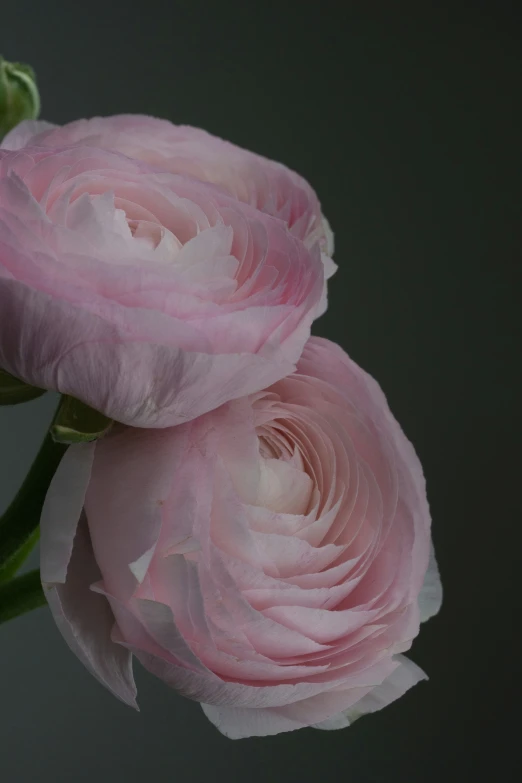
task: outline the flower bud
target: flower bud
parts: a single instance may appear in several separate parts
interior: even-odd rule
[[[37,118],[40,110],[40,100],[34,72],[30,66],[19,63],[9,63],[0,56],[0,140],[14,127],[23,120]]]

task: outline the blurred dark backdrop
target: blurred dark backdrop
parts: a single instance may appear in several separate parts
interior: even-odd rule
[[[0,778],[3,783],[115,783],[140,781],[298,783],[339,778],[349,783],[518,780],[520,744],[516,730],[521,657],[514,640],[521,614],[517,573],[520,562],[520,458],[517,466],[515,430],[520,426],[520,392],[514,386],[520,357],[514,329],[519,316],[515,274],[520,264],[520,171],[515,171],[520,146],[521,26],[515,3],[339,3],[338,10],[324,0],[316,3],[178,0],[137,3],[18,0],[0,5],[0,50],[6,58],[31,62],[39,77],[45,119],[62,123],[82,116],[141,111],[201,127],[292,166],[312,182],[335,231],[338,273],[331,286],[330,308],[315,331],[338,342],[383,385],[393,410],[417,448],[425,468],[434,523],[434,537],[446,593],[442,613],[423,628],[411,655],[431,677],[389,708],[341,732],[301,731],[265,739],[227,741],[206,721],[198,705],[182,699],[139,670],[141,714],[134,714],[101,688],[69,652],[44,608],[0,628]],[[28,468],[56,402],[49,396],[22,407],[0,410],[0,507],[5,507]]]

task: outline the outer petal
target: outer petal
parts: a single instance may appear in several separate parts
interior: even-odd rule
[[[342,685],[344,677],[342,671],[335,680],[326,682],[322,681],[312,682],[301,681],[262,686],[254,686],[224,679],[212,672],[201,673],[173,663],[165,657],[161,658],[129,643],[129,647],[147,670],[164,681],[168,685],[186,697],[204,704],[227,708],[231,706],[246,707],[252,709],[260,709],[286,706],[334,689]]]
[[[401,655],[396,655],[395,660],[401,665],[378,686],[364,696],[352,707],[326,720],[314,725],[314,728],[329,730],[344,728],[350,725],[359,717],[380,710],[402,696],[408,690],[422,680],[428,679],[426,675],[417,665],[407,658]]]
[[[50,126],[46,123],[21,123],[18,131],[8,143],[15,143],[16,147],[5,147],[11,149],[19,149],[27,144],[44,146],[89,145],[120,152],[132,158],[145,161],[174,173],[183,173],[195,178],[218,185],[234,197],[286,222],[292,232],[310,246],[317,241],[330,256],[333,251],[333,234],[327,221],[322,215],[316,194],[305,179],[282,164],[242,148],[195,127],[175,125],[165,120],[147,116],[129,114],[78,120],[62,127]]]
[[[428,567],[419,597],[420,618],[422,623],[438,613],[442,604],[443,590],[435,555],[434,547],[432,541],[430,549],[430,555]]]
[[[239,739],[257,736],[270,736],[304,727],[297,724],[288,716],[279,714],[276,710],[268,709],[256,709],[229,707],[217,707],[213,705],[201,704],[203,711],[206,716],[223,735],[230,739]]]
[[[92,313],[55,298],[46,293],[32,290],[16,281],[0,278],[0,310],[6,322],[11,324],[12,340],[0,342],[0,366],[31,384],[74,396],[120,422],[139,427],[164,427],[182,423],[198,416],[229,400],[258,390],[292,371],[293,365],[282,357],[265,358],[258,354],[245,353],[217,355],[185,351],[169,345],[144,341],[124,339],[124,332]],[[303,343],[309,323],[302,327]]]
[[[44,132],[52,130],[59,126],[43,121],[25,120],[15,127],[5,136],[0,144],[0,148],[8,150],[17,150],[21,149],[30,143],[34,136],[38,135]]]
[[[110,593],[123,602],[130,598],[138,584],[142,582],[156,546],[162,523],[162,507],[168,498],[173,480],[182,462],[185,428],[150,430],[118,427],[99,443],[85,504],[91,538],[98,565],[103,575],[104,584]]]
[[[42,516],[41,562],[42,584],[55,621],[67,644],[93,675],[117,697],[126,703],[137,708],[135,699],[136,691],[132,671],[132,654],[111,640],[111,631],[114,625],[114,617],[106,598],[91,591],[90,586],[101,578],[94,558],[85,520],[78,522],[91,466],[94,444],[70,447],[52,481]]]
[[[369,669],[361,687],[343,688],[342,685],[307,698],[284,705],[260,709],[250,709],[241,707],[201,704],[205,714],[224,735],[232,739],[239,739],[254,736],[267,736],[311,726],[318,727],[317,720],[324,722],[330,721],[329,714],[337,714],[338,709],[350,709],[354,703],[359,703],[366,695],[382,687],[384,678],[390,679],[398,667],[397,662],[388,659]]]
[[[49,487],[42,511],[40,523],[40,564],[42,583],[65,583],[69,561],[72,553],[74,540],[90,479],[96,443],[84,443],[70,446],[65,453]]]

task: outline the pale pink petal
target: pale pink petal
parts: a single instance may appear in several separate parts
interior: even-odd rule
[[[263,737],[303,728],[303,724],[298,724],[291,718],[272,709],[258,709],[235,707],[219,706],[201,703],[204,714],[224,736],[230,739],[239,739],[251,737]]]
[[[315,724],[314,728],[329,730],[334,729],[344,728],[350,725],[358,718],[364,715],[380,710],[399,698],[417,683],[428,678],[424,672],[410,660],[401,655],[397,655],[394,660],[401,664],[381,684],[370,691],[350,708],[322,722]]]
[[[176,626],[171,609],[164,604],[150,600],[138,599],[137,604],[140,618],[148,632],[156,642],[175,658],[178,663],[196,671],[208,673],[210,672],[195,655]]]
[[[280,676],[281,672],[279,664],[265,660],[260,656],[255,657],[251,656],[240,659],[233,655],[214,648],[210,639],[203,645],[193,642],[189,646],[177,627],[170,608],[158,602],[139,600],[137,604],[139,614],[148,632],[175,660],[174,662],[196,671],[210,673],[208,666],[210,666],[213,672],[219,675],[241,680],[272,681]],[[316,666],[285,666],[285,679],[292,680],[308,677],[324,672],[328,669],[328,664]],[[202,665],[204,660],[207,666]]]
[[[132,644],[128,644],[129,649],[136,655],[146,669],[188,698],[207,704],[213,704],[217,706],[246,706],[257,709],[269,707],[279,707],[309,698],[340,686],[342,682],[342,675],[329,682],[301,682],[259,686],[227,681],[213,674],[204,674],[176,665],[169,661],[136,648]]]
[[[0,365],[16,376],[35,386],[54,389],[64,394],[70,394],[124,423],[159,428],[190,420],[231,399],[256,390],[261,385],[267,385],[292,370],[292,365],[251,353],[216,355],[190,352],[152,342],[124,339],[124,332],[93,313],[75,310],[70,304],[0,277],[0,310],[12,326],[13,333],[11,342],[0,341]],[[121,382],[132,377],[132,383]]]
[[[443,591],[433,545],[431,542],[430,551],[430,557],[423,585],[419,595],[420,618],[422,622],[426,621],[438,613],[442,603]]]
[[[114,625],[114,617],[108,602],[103,596],[91,591],[90,586],[100,579],[100,573],[93,555],[86,524],[84,521],[78,528],[70,561],[67,565],[67,577],[64,584],[59,584],[43,582],[43,587],[55,621],[67,644],[92,674],[119,699],[137,709],[136,700],[136,688],[132,672],[132,657],[129,651],[111,640],[111,631]]]
[[[275,706],[262,709],[248,709],[232,706],[201,703],[202,707],[209,720],[228,738],[237,739],[255,736],[267,736],[315,725],[319,721],[328,720],[328,715],[339,713],[339,708],[349,708],[352,704],[357,702],[372,688],[397,667],[397,663],[387,661],[375,667],[368,674],[367,685],[346,690],[340,687],[280,706]]]
[[[97,453],[85,502],[85,507],[93,548],[108,591],[121,601],[129,598],[143,579],[152,559],[161,530],[163,506],[169,498],[173,478],[183,457],[186,431],[132,429],[120,427],[97,443]]]
[[[254,532],[252,536],[259,551],[267,557],[277,570],[275,575],[286,578],[311,572],[321,571],[333,563],[344,551],[343,547],[330,544],[317,548],[311,546],[308,542],[301,539],[273,534],[266,534]]]
[[[45,121],[25,120],[16,126],[10,131],[6,135],[0,143],[0,148],[8,150],[17,150],[21,149],[31,142],[34,137],[42,133],[60,127]]]
[[[207,618],[214,622],[215,643],[219,646],[221,634],[226,638],[234,637],[235,633],[243,634],[256,652],[268,657],[307,654],[327,649],[322,645],[315,642],[307,635],[297,632],[270,619],[254,609],[243,598],[223,568],[219,569],[219,560],[214,559],[214,571],[212,575],[202,566],[197,570],[178,555],[162,563],[162,585],[169,595],[175,618],[183,633],[202,644],[208,636]],[[159,594],[160,600],[167,596]]]
[[[88,145],[118,151],[175,173],[184,173],[207,182],[215,183],[236,198],[286,222],[295,235],[310,245],[317,241],[329,256],[333,253],[333,236],[329,224],[321,213],[319,202],[310,185],[300,176],[283,165],[243,149],[197,128],[173,125],[167,121],[140,115],[120,115],[111,117],[97,117],[70,123],[62,128],[50,126],[46,123],[22,123],[17,135],[10,133],[17,149],[27,144],[51,146],[74,145]]]
[[[337,639],[360,628],[361,626],[374,620],[378,612],[373,611],[349,610],[339,610],[335,612],[327,610],[311,608],[304,606],[272,606],[263,611],[264,615],[284,625],[284,626],[302,633],[307,633],[310,638],[322,644],[332,643]]]
[[[50,584],[65,583],[68,565],[70,560],[77,528],[89,483],[95,451],[96,443],[83,443],[69,446],[57,469],[47,492],[42,511],[40,522],[40,566],[42,582]]]

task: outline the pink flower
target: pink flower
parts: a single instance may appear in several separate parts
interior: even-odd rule
[[[100,442],[69,447],[49,491],[41,522],[41,574],[53,615],[68,644],[96,677],[123,701],[134,705],[136,692],[130,665],[133,653],[148,669],[184,695],[201,703],[207,716],[228,737],[274,734],[306,726],[331,729],[347,726],[358,716],[382,708],[426,676],[405,656],[423,620],[438,612],[442,592],[430,541],[430,520],[422,470],[413,448],[391,414],[379,386],[331,342],[313,337],[307,344],[296,373],[264,391],[230,403],[188,424],[162,430],[140,430],[118,427]]]
[[[169,173],[123,155],[91,146],[63,147],[25,146],[21,149],[0,149],[0,367],[30,384],[72,395],[115,419],[134,426],[163,427],[185,422],[230,400],[257,391],[292,372],[310,332],[311,323],[325,308],[325,273],[318,242],[308,247],[279,220],[231,197],[218,187],[183,175]],[[17,131],[7,137],[7,146],[16,147]]]

